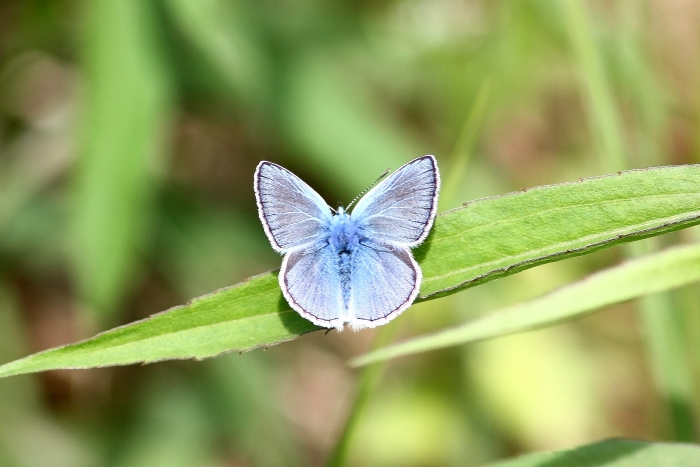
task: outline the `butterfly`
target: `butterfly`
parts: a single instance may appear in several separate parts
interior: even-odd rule
[[[370,189],[348,213],[342,206],[333,210],[316,191],[287,169],[267,161],[260,162],[254,174],[254,187],[260,220],[273,249],[284,255],[279,275],[279,283],[284,296],[291,308],[316,325],[341,330],[347,322],[354,330],[386,324],[407,309],[417,297],[422,279],[422,273],[410,250],[424,241],[430,231],[436,214],[440,180],[437,162],[431,154],[408,162]]]

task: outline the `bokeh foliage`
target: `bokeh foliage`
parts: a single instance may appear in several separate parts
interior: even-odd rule
[[[313,185],[331,203],[348,201],[385,170],[425,153],[436,154],[449,189],[440,206],[444,211],[472,199],[628,169],[697,162],[698,9],[693,2],[545,0],[489,1],[423,0],[348,3],[196,0],[6,1],[0,8],[0,316],[3,332],[0,355],[5,362],[128,323],[278,266],[256,217],[251,173],[261,158],[283,163]],[[0,380],[0,463],[10,466],[273,465],[322,465],[327,459],[352,465],[479,465],[520,452],[566,448],[613,436],[696,441],[700,328],[697,286],[692,286],[609,309],[573,324],[405,359],[359,379],[361,400],[352,408],[357,375],[344,361],[370,349],[375,332],[315,334],[272,348],[200,362],[172,362],[149,366],[55,372]],[[696,239],[690,228],[624,250],[617,248],[538,267],[449,297],[418,304],[385,328],[387,336],[406,337],[440,329],[539,295],[633,256]],[[521,194],[524,204],[513,216],[537,209],[537,189]],[[635,199],[623,194],[618,209],[634,218]],[[616,223],[614,210],[591,221]],[[354,426],[342,429],[349,412]],[[496,233],[485,238],[499,247]]]

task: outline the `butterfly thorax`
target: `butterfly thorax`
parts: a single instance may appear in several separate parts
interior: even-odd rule
[[[351,253],[358,245],[360,236],[356,224],[341,206],[332,218],[330,223],[329,242],[338,254]]]

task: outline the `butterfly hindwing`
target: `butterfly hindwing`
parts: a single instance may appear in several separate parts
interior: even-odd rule
[[[315,242],[327,227],[332,215],[330,209],[320,195],[294,174],[280,166],[263,160],[257,167],[254,179],[254,186],[260,218],[266,233],[274,249],[280,252],[285,252],[293,248]]]
[[[317,242],[290,251],[285,255],[279,275],[279,281],[284,295],[291,307],[307,319],[320,326],[342,328],[344,323],[342,294],[341,289],[341,277],[338,273],[338,257],[327,242]]]
[[[417,296],[421,280],[421,271],[408,248],[389,243],[381,243],[371,240],[365,240],[353,251],[353,264],[351,276],[351,298],[349,306],[349,323],[355,329],[373,327],[387,323],[407,308]]]
[[[352,217],[365,237],[375,240],[392,242],[411,247],[418,245],[425,239],[432,225],[437,209],[437,203],[440,181],[435,158],[429,155],[412,160],[400,168],[368,192],[357,204],[352,212]]]

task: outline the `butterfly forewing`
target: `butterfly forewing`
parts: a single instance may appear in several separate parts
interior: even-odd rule
[[[316,241],[326,228],[332,215],[331,211],[320,195],[294,174],[280,166],[263,160],[257,167],[254,179],[256,199],[261,220],[266,233],[272,245],[277,251],[282,252]]]
[[[371,240],[364,240],[353,253],[353,264],[351,276],[351,297],[349,309],[350,317],[349,321],[352,328],[374,327],[386,323],[410,306],[417,295],[421,279],[420,269],[407,248],[389,243],[382,244]]]
[[[440,183],[436,162],[434,156],[424,156],[407,163],[368,192],[358,203],[352,212],[352,217],[365,237],[380,241],[387,241],[402,244],[410,247],[415,246],[424,240],[432,225],[437,209],[437,200]]]

